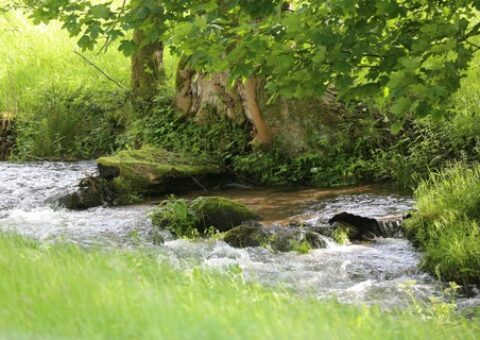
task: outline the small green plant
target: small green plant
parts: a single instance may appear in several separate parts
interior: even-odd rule
[[[311,247],[310,243],[306,240],[302,240],[301,242],[297,242],[292,245],[292,249],[296,252],[300,254],[306,254],[310,252],[312,248]]]
[[[332,231],[332,237],[338,244],[343,245],[344,245],[349,243],[349,239],[347,231],[341,228],[338,228]]]
[[[415,280],[411,280],[403,283],[398,287],[409,297],[411,301],[410,310],[424,320],[433,320],[440,325],[451,323],[455,317],[455,313],[457,309],[456,300],[457,291],[461,288],[454,282],[449,282],[449,285],[443,291],[442,296],[430,296],[427,301],[422,301],[415,297],[414,290]]]
[[[197,222],[196,217],[190,212],[187,201],[183,199],[177,199],[172,195],[158,207],[154,211],[152,214],[152,223],[156,226],[165,228],[169,230],[179,237],[196,238],[200,235],[196,228]]]

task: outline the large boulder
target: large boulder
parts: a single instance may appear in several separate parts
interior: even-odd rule
[[[100,157],[97,161],[100,177],[110,180],[114,178],[119,177],[135,186],[145,194],[154,195],[169,193],[176,193],[196,189],[203,189],[207,186],[211,186],[212,182],[216,184],[219,179],[224,175],[224,171],[217,165],[185,155],[170,152],[163,149],[149,146],[145,146],[138,150],[127,150],[121,151],[114,155],[109,157]]]
[[[138,150],[123,150],[112,156],[97,159],[99,177],[88,178],[80,183],[78,190],[61,198],[59,203],[71,209],[84,209],[104,204],[115,205],[123,205],[140,202],[143,198],[165,194],[183,193],[192,190],[203,189],[221,184],[229,180],[222,168],[216,165],[190,156],[169,152],[163,149],[150,146],[145,146]]]
[[[260,219],[257,214],[241,203],[221,197],[212,196],[210,197],[199,197],[192,201],[189,207],[192,213],[198,221],[198,228],[201,232],[210,227],[213,227],[221,232],[227,231],[247,221]]]

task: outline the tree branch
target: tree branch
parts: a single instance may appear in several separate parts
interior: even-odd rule
[[[110,76],[94,63],[82,54],[77,51],[74,51],[74,53],[81,57],[85,62],[93,67],[98,71],[106,78],[116,84],[118,87],[123,89],[124,87],[123,85]]]

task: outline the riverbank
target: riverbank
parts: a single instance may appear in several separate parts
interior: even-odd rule
[[[110,338],[201,338],[218,339],[227,337],[238,338],[297,338],[314,339],[323,338],[380,339],[443,338],[474,339],[480,332],[479,324],[454,315],[449,308],[428,309],[418,313],[411,310],[393,311],[386,313],[375,307],[362,308],[298,297],[283,291],[266,289],[258,285],[243,283],[237,267],[233,267],[229,273],[221,275],[198,269],[179,272],[148,251],[121,251],[84,250],[71,245],[47,245],[17,237],[0,234],[0,256],[0,337],[27,337],[33,334],[37,337]]]

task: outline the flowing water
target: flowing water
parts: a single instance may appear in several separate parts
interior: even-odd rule
[[[45,242],[67,241],[77,243],[83,246],[126,247],[146,247],[179,268],[187,270],[194,267],[223,270],[240,267],[246,280],[259,282],[266,285],[286,288],[302,294],[307,293],[323,298],[336,298],[343,302],[377,304],[387,307],[402,305],[409,302],[410,298],[402,286],[408,285],[409,292],[418,299],[442,295],[442,286],[430,276],[420,271],[418,267],[421,255],[404,239],[380,239],[374,243],[356,244],[341,246],[331,242],[327,248],[314,250],[304,255],[293,253],[274,253],[262,248],[235,249],[220,241],[204,240],[193,241],[175,240],[166,232],[164,245],[154,246],[151,237],[152,226],[147,216],[155,204],[113,208],[109,207],[94,208],[84,211],[70,211],[57,206],[55,202],[59,197],[72,190],[81,178],[96,173],[94,162],[60,163],[39,163],[17,164],[0,162],[0,231],[8,231],[35,238]],[[301,189],[233,189],[214,193],[243,202],[257,211],[263,218],[263,223],[270,225],[285,224],[292,220],[322,225],[334,214],[345,211],[369,217],[378,217],[401,214],[412,208],[412,199],[407,196],[391,194],[365,187],[351,189],[333,190]],[[480,300],[476,297],[460,298],[459,303],[465,305],[478,304]]]

